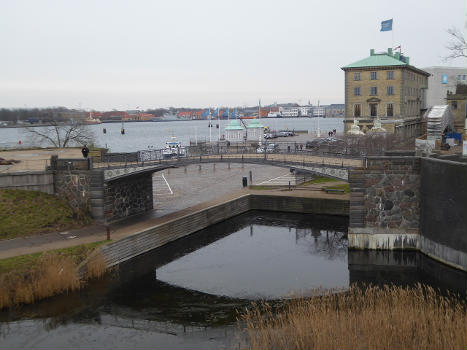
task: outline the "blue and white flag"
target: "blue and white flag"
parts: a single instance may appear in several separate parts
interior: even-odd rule
[[[379,31],[392,31],[392,29],[393,19],[389,19],[391,20],[386,20],[381,22],[381,30]]]

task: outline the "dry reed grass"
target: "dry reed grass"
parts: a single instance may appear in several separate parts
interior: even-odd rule
[[[0,275],[0,309],[9,307],[20,304],[29,304],[39,300],[59,294],[66,293],[80,289],[85,283],[87,279],[101,277],[106,271],[106,266],[103,256],[99,253],[93,254],[93,259],[91,259],[88,269],[88,274],[80,278],[77,261],[73,257],[54,253],[45,253],[40,258],[36,266],[27,271],[15,272],[14,271]]]
[[[287,302],[283,310],[275,313],[268,303],[261,303],[244,312],[239,323],[245,330],[250,349],[457,349],[466,348],[467,339],[465,303],[456,298],[439,296],[431,287],[419,285],[415,288],[389,287],[380,288],[371,286],[364,289],[353,286],[346,292],[327,291],[323,296],[296,299]]]

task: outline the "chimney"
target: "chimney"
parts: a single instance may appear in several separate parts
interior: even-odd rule
[[[370,49],[370,56],[374,56],[375,52],[375,50],[374,49]]]
[[[388,48],[388,55],[391,56],[392,56],[393,52],[392,53],[392,48]]]
[[[394,58],[398,60],[400,60],[400,52],[396,52],[394,55]]]
[[[405,57],[405,62],[408,64],[410,64],[410,60],[409,57]]]

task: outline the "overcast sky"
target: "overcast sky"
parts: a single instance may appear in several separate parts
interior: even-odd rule
[[[380,51],[390,48],[393,34],[394,46],[402,45],[403,54],[410,56],[412,65],[421,68],[434,65],[467,66],[466,61],[460,59],[446,63],[441,59],[448,54],[445,46],[449,39],[446,29],[456,26],[465,32],[466,10],[465,0],[351,0],[280,0],[130,0],[126,1],[106,0],[0,0],[0,107],[31,107],[64,106],[71,108],[124,109],[189,106],[194,107],[255,105],[261,97],[263,105],[278,102],[344,103],[344,72],[339,68],[368,56],[370,47]],[[380,32],[381,20],[394,19],[393,32]]]

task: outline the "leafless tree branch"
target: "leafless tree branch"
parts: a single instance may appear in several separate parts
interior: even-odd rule
[[[462,57],[467,57],[467,50],[466,39],[464,35],[460,30],[455,27],[447,30],[447,32],[450,36],[450,42],[445,46],[451,53],[443,59],[447,61],[457,58]],[[466,27],[467,29],[467,22]]]
[[[55,147],[61,148],[63,147],[78,146],[84,144],[89,144],[93,142],[93,135],[86,125],[78,121],[72,121],[67,124],[59,122],[55,120],[50,123],[50,126],[34,127],[26,126],[24,129],[31,134],[36,141],[40,143],[47,143]]]

